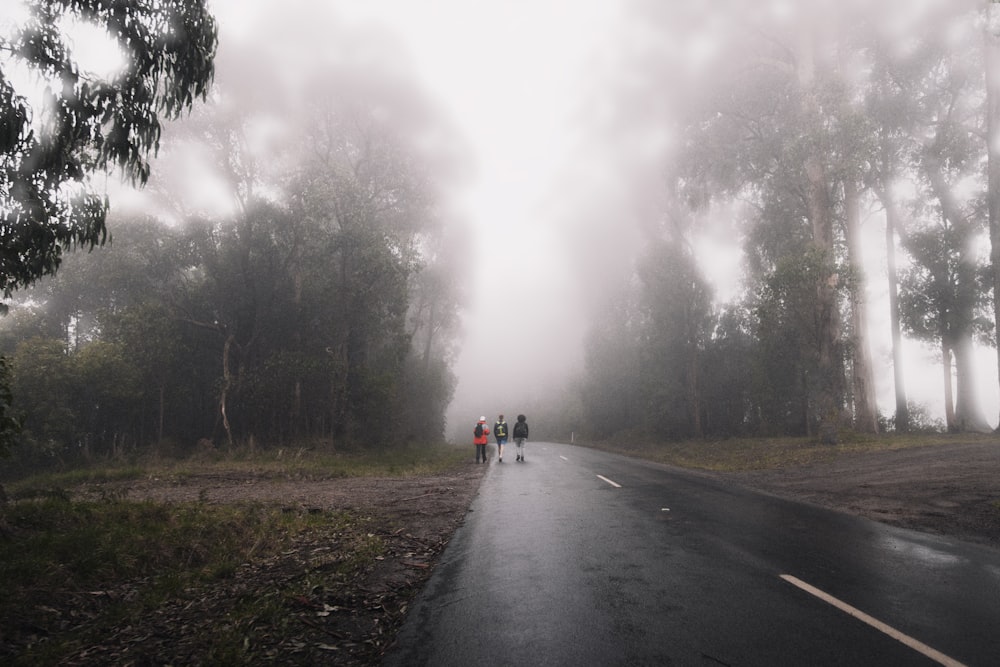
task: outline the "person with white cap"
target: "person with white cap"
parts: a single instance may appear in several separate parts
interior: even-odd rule
[[[486,424],[486,420],[485,416],[481,416],[474,429],[474,443],[476,450],[476,463],[479,463],[481,458],[482,464],[487,462],[486,446],[488,442],[489,429]]]

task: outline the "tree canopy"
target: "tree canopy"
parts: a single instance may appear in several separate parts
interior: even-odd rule
[[[102,0],[38,0],[26,4],[23,18],[10,34],[0,35],[0,286],[4,297],[58,268],[65,250],[77,245],[91,248],[106,241],[107,200],[94,185],[93,175],[113,167],[133,183],[145,184],[150,174],[148,157],[160,147],[161,119],[175,118],[208,92],[212,75],[218,29],[203,0],[158,0],[154,2],[125,3]],[[95,30],[120,51],[124,65],[104,77],[81,66],[71,33],[84,27]]]

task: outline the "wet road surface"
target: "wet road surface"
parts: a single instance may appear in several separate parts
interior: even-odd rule
[[[384,665],[459,665],[1000,665],[1000,551],[901,529],[728,485],[709,477],[587,449],[547,443],[527,443],[525,463],[513,461],[513,447],[499,464],[494,451],[479,493],[428,584],[416,601]]]

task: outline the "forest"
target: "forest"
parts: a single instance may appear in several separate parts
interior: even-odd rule
[[[5,96],[2,199],[5,315],[0,323],[3,381],[0,409],[11,470],[147,453],[182,456],[203,449],[251,451],[290,448],[386,447],[413,440],[433,443],[446,438],[446,411],[454,396],[472,229],[450,206],[448,192],[461,187],[468,164],[460,135],[417,83],[392,63],[397,52],[372,54],[365,34],[302,34],[280,62],[248,41],[214,45],[214,25],[204,22],[206,60],[178,62],[196,74],[190,81],[151,66],[148,90],[185,90],[156,103],[136,96],[133,110],[157,107],[169,124],[119,134],[98,85],[82,75],[50,97],[48,111],[78,143],[57,148],[77,161],[32,182],[44,201],[66,196],[60,178],[87,185],[90,194],[37,215],[17,186],[38,144],[27,100],[11,84],[14,56],[36,63],[44,76],[57,76],[55,40],[31,52],[29,29],[0,43],[0,94]],[[629,3],[652,37],[623,56],[631,76],[615,78],[599,94],[613,100],[604,141],[621,149],[626,127],[656,126],[666,138],[643,149],[656,155],[640,211],[615,217],[622,236],[640,235],[627,262],[580,285],[591,296],[580,371],[543,408],[539,436],[601,439],[631,436],[664,440],[797,435],[832,443],[849,433],[990,430],[978,393],[974,345],[996,347],[1000,278],[1000,18],[991,2],[935,2],[896,18],[899,4],[821,3],[812,11],[761,12],[740,3],[711,15],[712,46],[693,66],[691,49],[670,49],[677,9],[651,0]],[[887,280],[893,347],[894,410],[884,413],[876,406],[867,296],[873,280]],[[696,247],[704,228],[721,223],[739,243],[745,263],[740,295],[724,304],[716,299]],[[906,371],[898,350],[904,337],[938,350],[947,415],[940,423],[907,398]],[[110,171],[146,185],[136,206],[101,175]],[[883,244],[883,272],[872,272],[861,259],[875,227]],[[310,47],[320,39],[338,42],[337,54],[319,62]],[[86,126],[72,102],[90,99],[102,110]],[[40,18],[36,34],[57,36]]]
[[[454,158],[424,145],[449,129],[435,120],[419,90],[376,63],[362,76],[348,63],[329,63],[294,88],[282,71],[289,62],[273,62],[246,42],[213,53],[211,89],[204,89],[205,100],[163,129],[165,147],[154,162],[159,177],[148,184],[138,205],[116,207],[108,214],[106,239],[62,238],[52,268],[9,291],[0,342],[9,384],[7,415],[18,422],[12,469],[129,456],[148,450],[175,457],[206,449],[253,451],[294,446],[332,450],[354,444],[381,448],[405,438],[429,443],[443,440],[443,413],[455,386],[449,364],[462,290],[453,275],[462,234],[453,230],[438,191]],[[7,162],[15,173],[30,153],[31,128],[28,122]],[[6,228],[16,229],[28,215],[10,204]],[[203,20],[209,47],[214,24]],[[344,37],[343,52],[359,50]],[[39,227],[56,227],[52,216]]]
[[[918,8],[891,3],[877,8],[853,2],[767,15],[735,2],[745,10],[722,28],[697,69],[686,69],[659,43],[635,56],[649,76],[626,93],[623,115],[669,106],[675,110],[656,188],[660,197],[656,213],[644,217],[642,247],[599,313],[588,334],[579,413],[596,438],[631,432],[666,438],[797,435],[835,443],[842,433],[916,430],[985,431],[990,428],[979,400],[974,345],[996,347],[998,259],[1000,255],[1000,133],[997,13],[994,3],[926,3]],[[741,295],[729,303],[717,304],[696,251],[699,234],[719,218],[740,244],[745,264]],[[885,280],[893,346],[894,409],[879,413],[875,400],[868,297],[874,280]],[[943,369],[944,421],[907,399],[906,369],[899,350],[903,338],[936,349]],[[882,270],[872,271],[863,259],[878,230]],[[650,26],[671,20],[665,7],[644,3]]]

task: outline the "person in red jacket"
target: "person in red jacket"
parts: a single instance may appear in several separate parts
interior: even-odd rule
[[[482,464],[487,462],[486,446],[488,442],[489,429],[486,424],[486,419],[483,415],[479,420],[474,429],[474,444],[476,448],[476,462],[479,463],[481,458]]]

